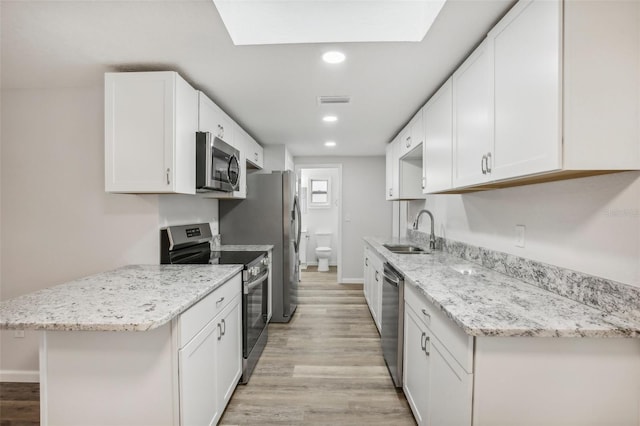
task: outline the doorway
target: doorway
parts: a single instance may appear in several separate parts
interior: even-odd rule
[[[322,261],[317,256],[328,257],[329,273],[334,273],[339,284],[342,279],[342,225],[340,220],[342,213],[342,164],[306,164],[296,166],[296,172],[301,209],[301,218],[302,232],[300,252],[301,272],[310,271],[316,272],[318,268],[322,269]],[[328,247],[331,251],[321,250],[319,255],[315,252],[318,247]]]

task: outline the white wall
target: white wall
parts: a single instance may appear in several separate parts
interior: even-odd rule
[[[296,166],[301,166],[305,164],[342,164],[342,191],[343,199],[342,218],[342,268],[343,282],[363,281],[363,256],[364,244],[362,238],[366,236],[378,236],[387,237],[391,235],[391,228],[392,216],[391,203],[386,201],[384,191],[385,185],[385,160],[384,156],[366,157],[334,157],[294,157]]]
[[[332,251],[329,263],[332,265],[337,265],[337,246],[339,226],[338,204],[339,196],[339,169],[335,168],[324,168],[314,169],[301,169],[301,187],[310,188],[310,179],[327,179],[330,183],[330,188],[329,192],[330,202],[328,207],[313,207],[310,203],[310,189],[307,189],[306,196],[306,213],[302,211],[302,223],[303,229],[306,229],[309,237],[306,250],[307,260],[307,264],[317,264],[317,259],[315,254],[315,250],[317,246],[316,232],[331,232],[331,246]]]
[[[217,221],[217,201],[185,196],[108,194],[104,192],[104,99],[102,85],[89,88],[45,89],[18,89],[2,91],[1,160],[1,244],[0,299],[6,299],[62,283],[79,277],[129,264],[142,263],[159,263],[159,226],[169,224],[186,223],[192,220]],[[38,333],[27,331],[25,339],[13,338],[13,331],[1,334],[0,371],[18,371],[11,379],[20,379],[20,373],[38,370]],[[5,374],[0,380],[8,380]]]
[[[430,195],[426,201],[411,201],[410,214],[412,219],[419,209],[426,207],[434,213],[436,224],[436,235],[532,259],[640,287],[640,172],[626,172],[608,175],[460,195]],[[515,225],[526,225],[525,248],[515,247]],[[421,219],[420,230],[429,232],[428,217]]]

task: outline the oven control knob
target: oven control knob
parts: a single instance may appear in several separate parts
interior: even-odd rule
[[[262,259],[262,264],[264,265],[268,265],[269,263],[269,259],[266,257]]]
[[[258,275],[260,269],[257,267],[252,267],[251,270],[251,275],[256,276]]]

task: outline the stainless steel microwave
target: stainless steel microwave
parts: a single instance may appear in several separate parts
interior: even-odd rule
[[[240,179],[239,151],[219,138],[208,132],[196,132],[196,192],[218,191],[227,192],[238,191]]]

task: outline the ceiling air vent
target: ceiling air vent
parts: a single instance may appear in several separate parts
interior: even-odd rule
[[[322,105],[325,104],[333,105],[338,104],[347,104],[351,102],[351,97],[349,96],[319,96],[318,99],[318,104]]]

